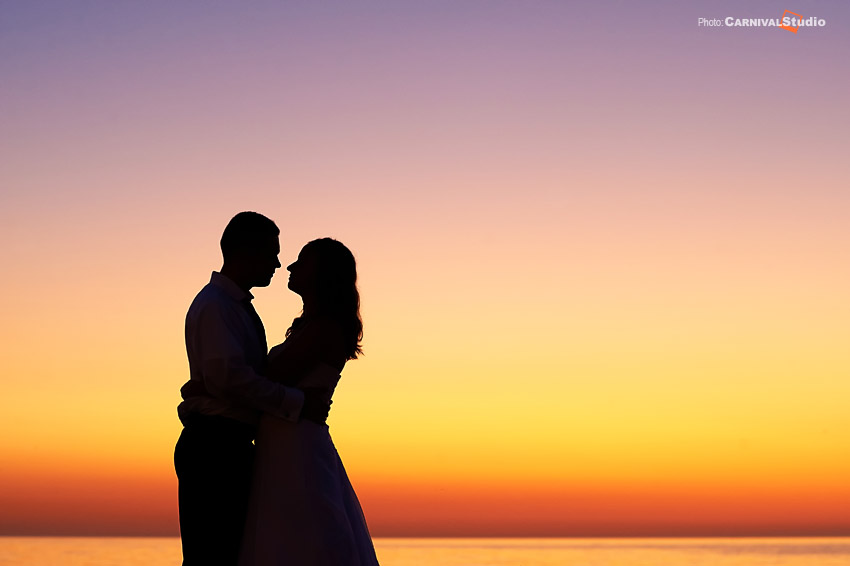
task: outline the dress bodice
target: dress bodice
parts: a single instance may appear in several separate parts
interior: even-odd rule
[[[332,396],[335,388],[341,376],[338,369],[324,362],[319,362],[308,372],[299,379],[296,386],[301,389],[314,387],[319,388],[324,388],[328,390],[328,400]]]
[[[329,400],[341,376],[339,369],[325,362],[319,361],[306,372],[297,379],[292,385],[300,389],[309,388],[320,388],[328,390],[328,400]],[[293,345],[292,339],[305,330],[310,323],[302,321],[300,324],[296,324],[300,319],[296,319],[293,324],[293,333],[281,344],[272,349],[270,353],[270,359],[276,355],[280,355]]]

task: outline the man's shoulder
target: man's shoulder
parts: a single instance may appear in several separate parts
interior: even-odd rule
[[[233,302],[232,298],[220,287],[209,282],[197,293],[191,304],[186,316],[191,316],[209,308],[218,308],[226,304]]]

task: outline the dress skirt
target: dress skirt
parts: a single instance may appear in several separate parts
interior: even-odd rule
[[[305,421],[295,423],[266,415],[261,418],[256,440],[256,454],[252,490],[239,561],[239,566],[378,566],[378,561],[360,504],[333,443],[327,426]]]

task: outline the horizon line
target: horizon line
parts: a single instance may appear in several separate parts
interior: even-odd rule
[[[605,539],[744,539],[748,538],[755,539],[807,538],[811,539],[834,538],[850,538],[850,532],[843,534],[720,534],[686,535],[651,534],[637,535],[538,535],[534,536],[524,535],[422,535],[415,536],[407,535],[372,536],[376,539],[456,539],[463,540],[496,539],[531,540],[544,539],[570,540]],[[167,538],[180,539],[180,535],[137,534],[11,534],[0,533],[0,538]]]

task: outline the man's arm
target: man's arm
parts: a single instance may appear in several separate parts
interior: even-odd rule
[[[299,390],[276,383],[259,374],[248,364],[243,347],[232,329],[231,322],[227,320],[227,314],[220,303],[211,302],[202,306],[194,323],[196,327],[190,347],[194,348],[204,381],[204,387],[211,396],[227,399],[280,417],[292,421],[297,421],[304,406],[304,393]]]

